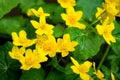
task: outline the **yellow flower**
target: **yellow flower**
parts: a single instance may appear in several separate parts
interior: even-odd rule
[[[102,4],[103,5],[103,9],[102,8],[97,8],[97,13],[96,13],[96,17],[98,17],[100,14],[101,16],[100,16],[101,18],[99,18],[102,22],[104,22],[104,20],[108,17],[109,17],[109,23],[113,22],[115,20],[115,16],[120,16],[120,0],[105,0],[105,2]],[[104,12],[104,13],[103,13]],[[101,15],[102,14],[102,15]]]
[[[16,32],[12,32],[12,35],[13,43],[15,46],[19,46],[28,47],[36,43],[36,39],[27,39],[27,35],[25,31],[23,30],[22,29],[19,33],[19,37]]]
[[[74,48],[78,43],[75,41],[71,41],[70,39],[70,35],[68,34],[64,34],[63,37],[63,39],[59,38],[57,40],[57,52],[61,52],[62,57],[64,57],[68,55],[69,53],[69,51],[74,51],[76,49]]]
[[[34,16],[34,14],[32,10],[33,9],[28,9],[27,14],[27,16]]]
[[[58,2],[61,6],[61,7],[66,8],[72,7],[76,5],[76,1],[74,0],[57,0]]]
[[[114,3],[115,4],[117,0],[105,0],[106,3]]]
[[[39,52],[43,54],[47,54],[51,57],[54,57],[56,55],[56,51],[57,45],[56,40],[54,36],[49,36],[48,40],[44,41],[41,47],[41,48],[38,49]]]
[[[75,59],[71,57],[72,63],[75,65],[71,66],[71,70],[72,69],[74,73],[79,74],[81,79],[84,80],[91,80],[91,79],[90,75],[86,72],[89,72],[89,70],[92,65],[92,63],[88,61],[86,61],[82,64],[79,64]]]
[[[76,11],[76,13],[73,7],[70,7],[66,9],[67,14],[62,13],[61,15],[63,20],[67,23],[65,24],[69,26],[67,27],[76,27],[81,29],[85,29],[86,26],[78,21],[81,19],[83,13],[81,12],[83,11]]]
[[[108,23],[110,23],[114,21],[115,20],[115,16],[110,13],[105,11],[106,10],[98,7],[97,8],[96,18],[98,18],[101,22],[102,23],[107,19],[105,18],[109,18],[108,21]]]
[[[95,67],[95,63],[93,63],[93,67],[95,71],[94,73],[97,77],[98,78],[101,80],[104,80],[104,75],[100,70],[96,70]]]
[[[105,10],[101,8],[97,7],[96,18],[98,17],[99,20],[101,17],[101,16]]]
[[[27,15],[30,16],[34,14],[35,16],[39,17],[44,16],[45,17],[50,15],[51,14],[46,13],[45,14],[43,10],[41,6],[37,11],[33,8],[28,10]]]
[[[12,51],[13,52],[9,52],[9,54],[11,58],[19,60],[19,59],[23,57],[23,55],[25,52],[25,48],[23,47],[19,48],[15,46],[13,46]]]
[[[39,53],[35,50],[32,51],[31,49],[27,49],[25,52],[25,54],[24,58],[22,58],[19,60],[21,63],[22,64],[21,69],[28,70],[31,68],[35,68],[39,69],[41,67],[40,63],[43,62],[47,61],[47,57],[44,55],[39,55]]]
[[[107,12],[108,12],[114,15],[115,16],[116,16],[120,15],[120,0],[105,0],[105,4],[103,5]]]
[[[115,77],[111,71],[111,80],[115,80]]]
[[[118,10],[116,8],[116,4],[112,2],[113,3],[103,3],[103,6],[108,13],[110,13],[115,16],[118,12]]]
[[[102,35],[106,42],[110,45],[111,43],[109,42],[116,42],[116,41],[115,37],[112,36],[112,32],[114,29],[114,23],[106,24],[108,22],[106,21],[101,25],[97,25],[96,28],[99,34]]]
[[[34,21],[36,20],[31,20],[31,22],[34,28],[37,29],[36,32],[38,35],[47,34],[48,35],[52,35],[53,31],[52,28],[53,30],[54,26],[46,23],[45,17],[42,16],[40,19],[40,22]]]

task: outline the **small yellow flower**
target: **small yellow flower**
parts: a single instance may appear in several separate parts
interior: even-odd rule
[[[50,15],[51,14],[46,13],[45,14],[43,10],[41,6],[37,11],[33,8],[28,10],[27,15],[30,16],[34,14],[35,16],[39,17],[44,16],[45,17]]]
[[[120,2],[119,0],[113,0],[115,1],[111,0],[105,0],[105,4],[103,6],[106,10],[108,12],[115,16],[119,14],[120,8],[119,10]]]
[[[102,23],[107,19],[105,18],[109,18],[108,21],[108,23],[110,23],[114,21],[115,20],[115,16],[110,13],[106,12],[105,9],[104,9],[97,7],[96,19],[97,17],[101,22]]]
[[[72,7],[76,5],[76,1],[74,0],[57,0],[58,2],[61,6],[61,7],[66,8]]]
[[[54,57],[56,54],[56,48],[57,46],[55,38],[53,35],[49,35],[49,36],[45,34],[41,35],[37,35],[36,49],[39,50],[37,51],[45,55],[49,55],[50,57]]]
[[[98,70],[93,74],[96,74],[97,78],[101,79],[99,80],[104,80],[104,74],[99,70]]]
[[[92,79],[88,73],[86,73],[90,71],[89,70],[92,65],[92,63],[88,61],[86,61],[82,64],[79,64],[75,59],[71,57],[71,60],[74,65],[70,67],[72,68],[70,69],[72,69],[74,73],[79,74],[81,79],[84,80],[91,80]]]
[[[102,17],[97,19],[100,19],[103,23],[104,21],[108,16],[109,18],[109,23],[113,22],[115,20],[115,16],[120,16],[120,0],[105,0],[105,2],[101,5],[103,5],[103,9],[101,8],[97,8],[96,18],[97,17],[100,15],[102,15],[99,17]],[[104,12],[104,13],[103,14],[103,12]]]
[[[53,30],[54,26],[46,23],[45,17],[41,17],[40,20],[40,22],[34,21],[36,20],[31,20],[31,22],[34,28],[37,29],[36,32],[38,35],[44,35],[42,34],[52,35],[53,31],[52,28]]]
[[[27,14],[27,16],[34,16],[34,14],[32,10],[33,9],[28,9]]]
[[[74,51],[76,49],[74,48],[78,43],[75,41],[71,41],[70,39],[70,35],[68,34],[64,34],[63,37],[63,39],[59,38],[57,40],[57,45],[58,49],[57,47],[57,52],[61,52],[62,57],[64,57],[68,55],[69,53],[69,51]]]
[[[96,18],[101,19],[105,13],[105,9],[104,9],[97,7]],[[106,19],[107,14],[105,17]]]
[[[44,41],[41,47],[41,48],[38,49],[38,51],[44,54],[48,54],[50,57],[54,57],[56,55],[56,51],[57,45],[56,40],[54,36],[50,36],[48,40]]]
[[[25,54],[24,58],[22,58],[19,60],[21,63],[22,64],[21,69],[25,70],[29,70],[31,68],[35,68],[39,69],[41,67],[40,63],[43,62],[47,61],[47,59],[45,55],[39,55],[39,53],[35,50],[32,51],[31,49],[27,49],[25,52]],[[41,56],[42,56],[42,57],[41,58]]]
[[[83,13],[81,12],[83,11],[76,11],[76,13],[73,7],[70,7],[66,9],[67,14],[62,13],[61,15],[63,20],[67,23],[65,24],[69,26],[67,27],[76,27],[80,29],[85,29],[86,26],[78,21],[81,19]]]
[[[36,43],[36,39],[27,39],[27,35],[25,31],[23,30],[22,29],[19,33],[19,37],[16,32],[12,32],[12,35],[13,43],[15,46],[19,46],[28,47]]]
[[[18,60],[23,57],[24,52],[25,54],[25,49],[26,48],[22,47],[19,49],[18,47],[14,46],[13,45],[12,52],[9,52],[10,57],[14,59],[17,59]]]
[[[104,80],[104,75],[100,70],[96,70],[95,67],[95,63],[93,63],[93,67],[95,71],[94,73],[97,77],[98,78],[101,80]]]
[[[116,8],[116,4],[110,3],[111,4],[106,3],[104,4],[103,5],[103,6],[108,13],[110,13],[115,16],[116,14],[117,16],[118,10]]]
[[[112,32],[114,29],[114,23],[106,24],[108,22],[106,21],[101,25],[97,25],[96,28],[99,34],[102,35],[106,42],[110,45],[111,43],[109,42],[116,42],[116,40],[114,36],[112,36]]]
[[[115,80],[115,77],[111,71],[111,79],[114,80]]]

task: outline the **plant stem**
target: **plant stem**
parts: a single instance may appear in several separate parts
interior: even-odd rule
[[[97,33],[95,28],[92,26],[95,24],[99,21],[100,21],[98,18],[105,13],[105,9],[96,19],[97,20],[93,21],[90,25],[87,26],[93,30],[93,32]]]
[[[97,70],[100,69],[100,68],[104,61],[107,55],[110,48],[110,46],[108,46],[100,62],[97,68]]]
[[[90,24],[91,26],[98,22],[100,20],[98,18],[105,13],[105,9],[96,19],[95,21],[94,21]]]

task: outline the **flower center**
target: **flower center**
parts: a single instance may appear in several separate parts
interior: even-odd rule
[[[71,15],[68,17],[68,19],[70,24],[74,25],[77,21],[75,17]]]
[[[34,63],[34,59],[33,61],[32,57],[28,57],[30,58],[25,59],[25,64],[29,66],[33,64]]]

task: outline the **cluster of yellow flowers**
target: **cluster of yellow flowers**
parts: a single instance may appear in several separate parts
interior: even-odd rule
[[[48,58],[47,55],[50,57],[55,57],[56,53],[61,53],[61,56],[64,57],[68,55],[69,53],[69,51],[73,51],[76,49],[74,48],[78,43],[76,41],[72,41],[70,40],[70,36],[69,34],[65,34],[64,33],[63,38],[58,38],[56,41],[56,38],[51,34],[53,34],[53,30],[51,30],[55,27],[53,25],[46,23],[46,17],[50,15],[51,14],[46,13],[45,14],[42,8],[41,6],[38,10],[32,9],[29,10],[28,15],[31,16],[29,15],[34,15],[39,18],[39,22],[38,22],[34,20],[32,20],[30,21],[33,26],[36,30],[35,32],[36,34],[36,39],[28,39],[27,37],[27,33],[23,30],[20,31],[18,36],[17,33],[13,32],[12,35],[13,42],[14,46],[13,45],[12,51],[9,52],[10,56],[14,59],[20,60],[18,61],[22,64],[21,69],[28,70],[31,68],[39,68],[41,67],[40,63],[47,61]],[[35,49],[33,50],[29,48],[31,46],[35,46]]]
[[[115,1],[111,0],[105,0],[105,2],[103,4],[103,8],[99,8],[98,6],[96,16],[100,21],[101,22],[100,26],[99,23],[96,27],[97,30],[100,35],[102,35],[106,42],[110,45],[111,43],[109,42],[116,42],[116,40],[114,36],[112,36],[112,31],[113,31],[115,27],[114,24],[115,16],[119,16],[120,18],[120,0],[113,0]]]
[[[48,60],[48,56],[51,57],[55,57],[56,55],[56,53],[61,53],[62,58],[63,57],[66,57],[69,53],[71,51],[75,51],[75,48],[73,47],[77,46],[78,43],[75,41],[71,41],[70,36],[69,34],[65,34],[64,33],[63,38],[60,38],[56,39],[53,35],[53,30],[54,26],[46,22],[46,17],[50,16],[50,14],[48,13],[44,13],[44,12],[41,6],[38,10],[33,9],[33,8],[29,10],[28,11],[27,15],[30,16],[34,15],[35,16],[39,18],[39,22],[32,20],[30,21],[33,26],[36,30],[35,32],[36,34],[36,38],[34,39],[28,39],[27,37],[27,33],[23,30],[22,29],[19,33],[19,35],[15,32],[12,33],[12,37],[14,46],[13,45],[12,51],[9,52],[9,54],[11,57],[11,58],[19,60],[22,66],[21,65],[21,69],[28,70],[32,68],[37,68],[38,70],[41,66],[41,64],[39,63],[45,62]],[[120,1],[118,0],[113,1],[111,0],[105,0],[105,3],[103,3],[103,9],[101,8],[97,8],[98,12],[96,14],[97,19],[99,19],[101,23],[102,24],[97,24],[96,28],[99,34],[102,35],[105,40],[109,45],[111,44],[110,41],[112,42],[116,42],[115,36],[114,38],[112,35],[112,31],[114,28],[114,24],[113,22],[115,18],[115,16],[120,16],[120,4],[119,6]],[[82,17],[83,13],[82,11],[75,11],[74,6],[76,6],[76,1],[74,0],[57,0],[61,7],[65,8],[66,12],[66,14],[64,13],[61,14],[62,19],[63,19],[68,27],[76,27],[80,29],[85,29],[86,27],[85,25],[79,22]],[[79,74],[81,79],[84,80],[93,80],[93,79],[88,73],[91,67],[92,65],[94,69],[94,73],[100,80],[104,80],[104,75],[98,68],[98,71],[95,67],[95,63],[91,63],[90,61],[86,61],[82,64],[80,64],[72,57],[71,56],[71,60],[74,65],[71,66],[71,70],[72,69],[74,73]],[[35,46],[35,49],[31,50],[30,46]],[[111,73],[113,80],[114,80],[114,75]]]
[[[96,17],[101,21],[102,25],[97,25],[96,28],[99,34],[102,35],[103,35],[104,38],[106,42],[110,45],[110,41],[115,42],[116,42],[115,38],[113,37],[111,33],[114,28],[114,23],[109,21],[111,20],[112,22],[111,17],[112,16],[107,15],[108,13],[113,15],[115,16],[117,16],[115,15],[120,16],[120,14],[119,14],[120,12],[115,13],[117,14],[113,14],[109,12],[113,10],[109,9],[106,7],[105,9],[106,13],[104,13],[104,10],[100,8],[98,8],[98,12],[96,13]],[[75,11],[74,8],[75,4],[76,6],[76,1],[74,0],[58,0],[58,2],[61,6],[62,7],[66,9],[66,12],[67,14],[62,13],[61,16],[64,21],[65,21],[67,26],[70,27],[76,27],[80,29],[84,29],[87,27],[83,24],[82,24],[79,22],[82,16],[83,12],[81,11]],[[94,71],[93,75],[94,74],[95,74],[97,78],[101,80],[106,80],[104,79],[104,75],[98,68],[98,71],[95,67],[95,63],[92,64],[90,61],[86,61],[82,64],[80,64],[72,57],[71,56],[71,60],[74,65],[70,67],[72,68],[70,69],[72,69],[74,73],[79,74],[81,79],[84,80],[93,80],[95,79],[91,77],[88,73],[92,65],[93,65]],[[110,0],[106,0],[106,3],[104,5],[108,6],[112,8],[112,5],[109,5],[112,3],[113,5],[112,0],[111,1],[111,3],[108,4],[107,2],[109,1],[110,2]],[[114,78],[114,76],[111,72],[112,80],[116,80]],[[117,2],[114,2],[118,5],[113,6],[115,7],[120,5],[117,4],[118,1],[118,0],[115,1]],[[116,10],[120,10],[120,7],[118,8],[116,8]],[[120,1],[119,2],[120,4]]]

